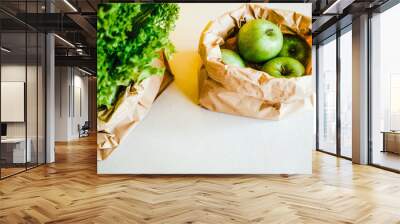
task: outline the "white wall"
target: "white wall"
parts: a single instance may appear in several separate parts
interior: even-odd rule
[[[55,70],[55,141],[68,141],[69,126],[68,122],[69,112],[69,94],[68,96],[69,90],[69,86],[70,80],[68,67],[56,67]]]
[[[55,98],[55,141],[67,141],[79,138],[78,125],[83,125],[88,119],[88,78],[81,72],[78,69],[70,67],[56,67],[56,80],[55,87],[56,85]]]
[[[75,72],[74,78],[74,90],[73,94],[75,94],[75,95],[71,97],[74,99],[74,103],[75,105],[73,109],[72,107],[72,117],[71,124],[72,128],[71,133],[73,137],[74,138],[79,137],[78,129],[77,128],[78,124],[83,125],[85,121],[88,121],[88,77],[80,75],[83,73],[79,73],[77,76]],[[77,70],[74,71],[76,72]]]
[[[13,64],[7,64],[1,66],[1,81],[11,81],[26,82],[25,78],[26,74],[26,69],[25,65]],[[36,97],[36,80],[30,78],[29,74],[36,74],[36,66],[28,66],[27,69],[28,74],[27,101],[27,107],[29,107],[28,112],[36,111],[37,100]],[[8,124],[7,129],[7,133],[9,137],[25,137],[25,122],[12,122]],[[27,113],[28,128],[31,127],[36,130],[36,123],[37,117],[36,113]],[[8,108],[1,108],[2,110],[6,110]],[[29,136],[30,131],[28,129],[28,138]]]
[[[1,68],[1,80],[4,81],[18,81],[25,82],[25,75],[26,73],[25,68],[26,70],[25,65],[11,64],[7,65],[2,65]],[[25,123],[23,122],[14,122],[10,123],[7,123],[7,137],[25,137]],[[7,108],[1,108],[2,110],[4,109],[5,110]]]

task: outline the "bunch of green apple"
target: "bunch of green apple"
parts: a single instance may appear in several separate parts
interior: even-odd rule
[[[266,72],[272,76],[282,78],[299,77],[305,75],[305,68],[309,60],[311,50],[308,44],[301,38],[295,35],[284,35],[276,24],[264,19],[255,19],[248,22],[241,27],[237,35],[237,52],[230,49],[221,49],[222,60],[225,64],[238,66],[239,67],[246,67],[246,65]]]

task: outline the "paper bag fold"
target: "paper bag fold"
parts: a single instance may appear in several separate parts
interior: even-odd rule
[[[166,70],[165,74],[161,76],[154,75],[147,78],[141,82],[127,87],[124,93],[119,98],[114,107],[107,111],[99,111],[99,114],[111,114],[106,120],[98,119],[97,122],[97,159],[102,160],[106,159],[119,145],[123,140],[144,118],[150,109],[152,104],[160,90],[161,85],[164,78],[169,75],[168,71]],[[153,62],[153,65],[162,68],[166,68],[163,56]]]

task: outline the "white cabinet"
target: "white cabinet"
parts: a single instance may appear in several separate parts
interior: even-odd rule
[[[12,151],[12,163],[20,163],[31,162],[32,160],[32,152],[31,154],[32,143],[31,139],[28,138],[26,142],[25,143],[25,138],[9,138],[5,139],[1,140],[2,147],[6,147],[8,151],[9,150]],[[27,143],[26,152],[25,149],[25,144]]]

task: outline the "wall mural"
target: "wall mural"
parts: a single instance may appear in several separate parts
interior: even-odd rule
[[[97,81],[98,141],[98,173],[311,173],[311,151],[313,147],[313,109],[314,81],[311,75],[311,4],[276,4],[260,3],[254,4],[232,3],[165,3],[157,4],[135,3],[110,3],[99,5],[97,31],[98,76]]]

